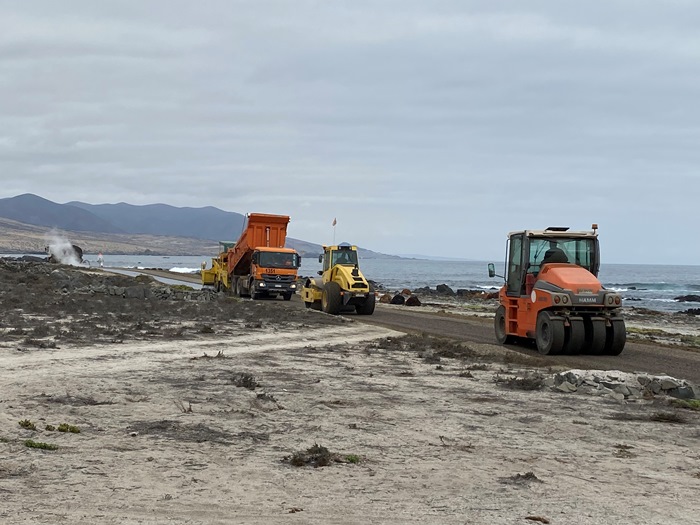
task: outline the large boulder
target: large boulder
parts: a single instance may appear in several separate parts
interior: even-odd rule
[[[443,295],[455,296],[455,292],[452,289],[452,288],[445,284],[441,284],[436,286],[436,290],[438,294]]]
[[[404,296],[401,294],[397,294],[391,298],[390,303],[391,304],[397,305],[401,305],[405,304],[406,300]]]
[[[421,303],[417,296],[413,295],[411,295],[407,300],[406,298],[405,305],[408,306],[421,306]]]
[[[694,295],[690,294],[692,295],[686,295],[675,297],[674,300],[680,302],[700,302],[700,295]]]

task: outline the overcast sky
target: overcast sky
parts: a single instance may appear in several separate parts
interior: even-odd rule
[[[63,1],[0,0],[0,198],[31,192],[57,202],[165,204],[194,207],[213,206],[229,211],[290,214],[290,236],[324,244],[333,241],[332,219],[337,218],[337,239],[389,254],[413,253],[501,261],[508,231],[562,225],[583,230],[598,222],[604,262],[699,264],[700,137],[700,2],[692,0],[509,1],[329,1]]]

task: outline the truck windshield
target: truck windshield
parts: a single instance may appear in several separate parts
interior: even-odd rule
[[[596,242],[594,238],[583,238],[547,237],[545,238],[531,238],[529,252],[529,265],[530,271],[539,271],[539,267],[545,262],[566,262],[578,265],[595,274],[596,272],[595,264],[596,260],[595,254],[596,246]]]
[[[258,265],[262,267],[271,268],[298,268],[298,259],[296,253],[276,252],[261,252],[259,254],[259,258]]]

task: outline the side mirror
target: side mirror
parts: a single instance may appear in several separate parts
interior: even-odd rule
[[[317,274],[320,276],[324,275],[323,274],[323,271],[319,270],[318,272],[317,270]]]
[[[299,255],[297,258],[297,266],[295,267],[299,268],[301,267],[302,261],[301,257]]]
[[[490,278],[492,278],[496,276],[495,270],[495,266],[493,263],[489,263],[488,266],[488,274]]]
[[[318,258],[318,262],[321,263],[323,262],[323,254],[320,254]]]

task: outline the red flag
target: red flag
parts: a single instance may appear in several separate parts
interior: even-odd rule
[[[336,218],[334,218],[332,225],[332,226],[336,226],[337,222]]]

